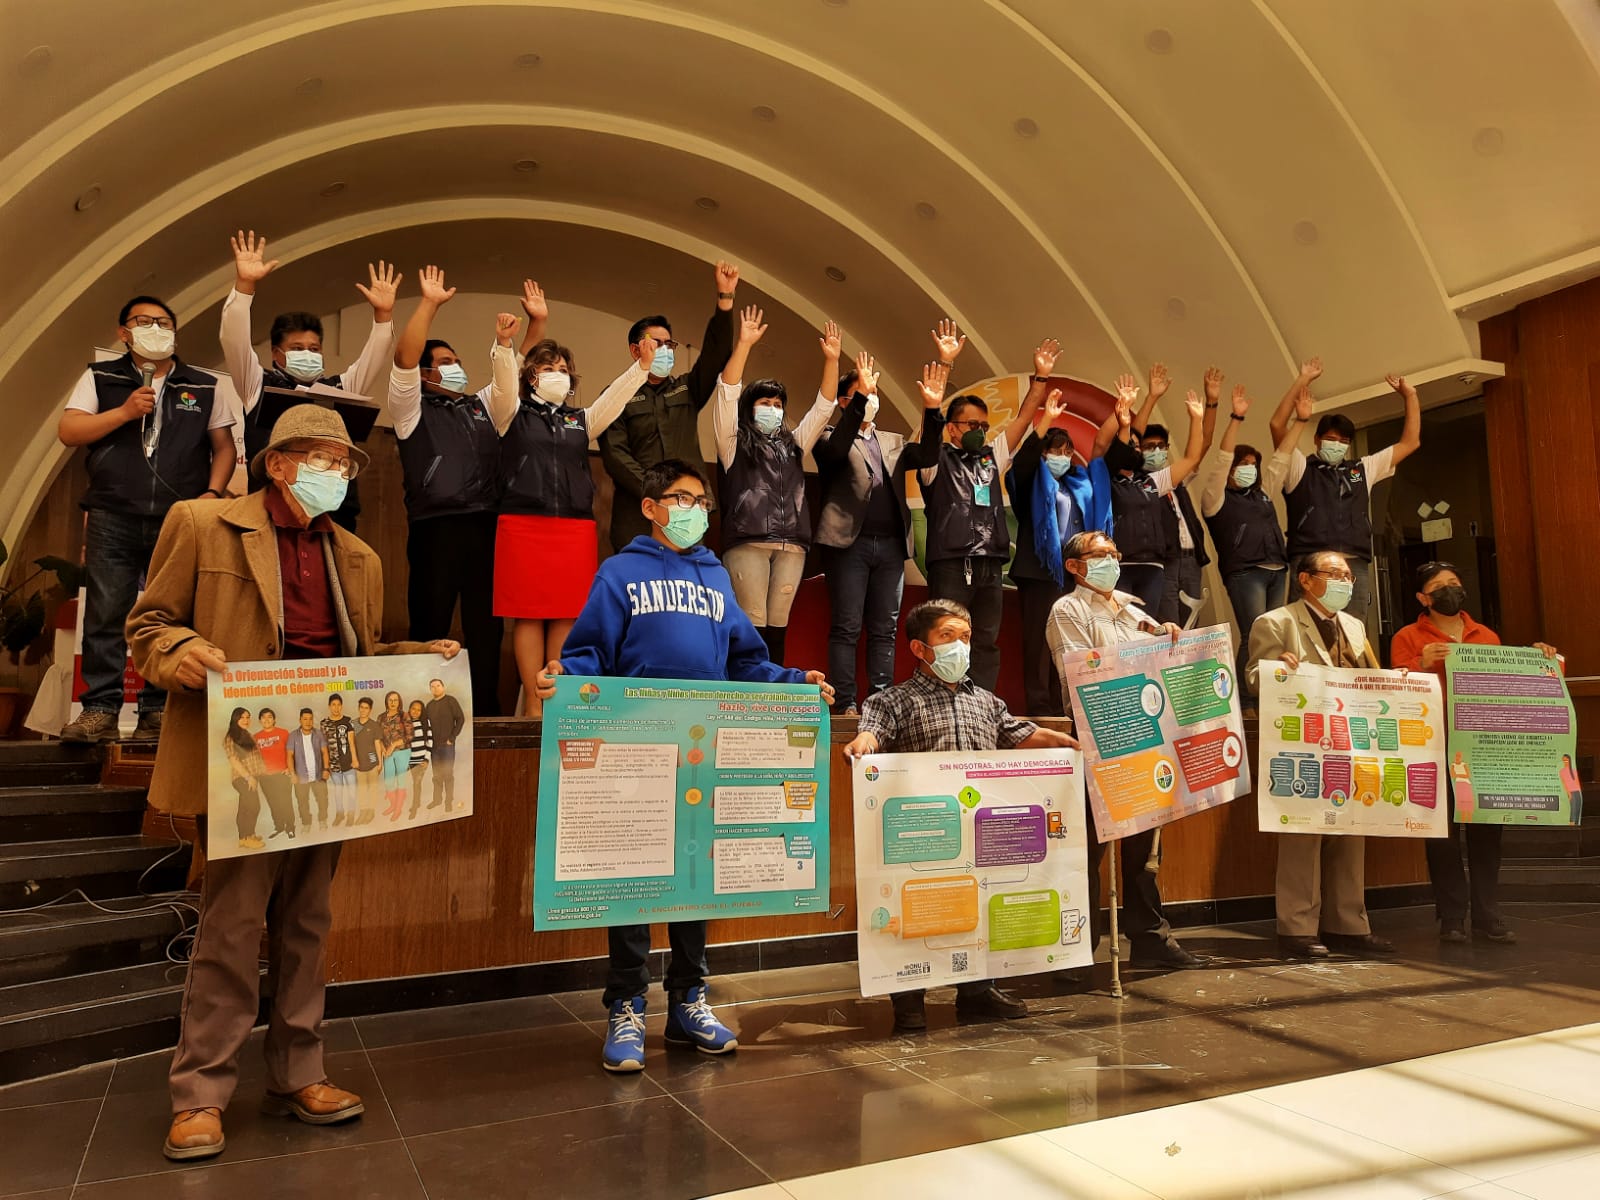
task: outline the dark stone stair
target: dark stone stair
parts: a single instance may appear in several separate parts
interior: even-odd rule
[[[96,899],[175,891],[183,886],[189,854],[181,843],[134,834],[27,842],[0,846],[0,911],[34,906],[62,898],[78,890]]]
[[[0,1083],[12,1082],[111,1058],[128,1056],[175,1044],[185,967],[164,962],[0,987]]]

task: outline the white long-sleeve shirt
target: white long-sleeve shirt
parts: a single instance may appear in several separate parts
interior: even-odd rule
[[[503,436],[519,405],[518,388],[519,360],[514,350],[496,343],[490,348],[491,382],[474,394],[488,413],[498,434]],[[403,368],[391,366],[387,404],[398,440],[407,440],[420,424],[423,394],[420,367]]]
[[[591,440],[597,439],[622,413],[628,404],[643,386],[649,375],[648,365],[636,360],[606,387],[595,401],[585,409],[586,430]]]
[[[738,404],[743,385],[739,383],[730,384],[719,378],[713,415],[713,431],[720,461],[724,469],[731,467],[737,451],[738,419]],[[795,427],[793,436],[803,452],[809,453],[826,427],[837,405],[837,401],[825,396],[820,390],[812,407]]]
[[[252,344],[250,319],[253,297],[231,289],[222,309],[219,335],[224,361],[246,413],[252,412],[259,401],[265,374]],[[374,396],[383,376],[383,369],[392,359],[394,332],[392,321],[375,322],[358,358],[338,376],[338,387],[366,398]]]

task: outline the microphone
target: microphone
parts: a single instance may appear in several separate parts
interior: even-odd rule
[[[155,445],[152,435],[153,431],[150,419],[150,414],[144,414],[141,418],[141,441],[144,453],[148,460],[153,454]],[[147,363],[141,367],[142,388],[150,388],[154,377],[155,369],[153,364]]]

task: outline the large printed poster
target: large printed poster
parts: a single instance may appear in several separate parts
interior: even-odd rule
[[[1184,634],[1175,646],[1166,634],[1116,646],[1066,653],[1062,663],[1084,761],[1097,835],[1102,842],[1129,836],[1233,800],[1251,788],[1230,630],[1222,625]]]
[[[1582,789],[1576,770],[1576,726],[1574,710],[1558,662],[1534,648],[1471,644],[1452,645],[1446,660],[1446,691],[1450,700],[1449,769],[1457,821],[1473,823],[1573,825],[1581,823]]]
[[[829,715],[816,685],[560,677],[555,696],[544,704],[533,888],[536,930],[826,911],[829,893]]]
[[[1259,828],[1264,831],[1415,837],[1443,836],[1447,833],[1442,695],[1437,677],[1429,673],[1337,668],[1302,663],[1296,671],[1263,663],[1260,673],[1258,795]]]
[[[362,838],[471,815],[473,802],[471,685],[466,652],[449,661],[433,654],[231,663],[224,672],[211,674],[208,689],[208,857],[220,859]]]
[[[865,996],[1085,965],[1093,960],[1087,931],[1090,907],[1081,761],[1078,751],[1058,750],[866,755],[855,766],[854,797],[860,987]]]

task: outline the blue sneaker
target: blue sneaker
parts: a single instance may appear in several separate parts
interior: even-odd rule
[[[686,992],[682,1001],[670,1002],[664,1040],[670,1045],[692,1046],[705,1053],[717,1055],[735,1051],[738,1046],[735,1034],[716,1019],[708,1002],[706,986],[700,985]]]
[[[640,1071],[644,1068],[644,1043],[646,998],[642,995],[629,999],[615,1001],[610,1007],[607,1033],[602,1050],[602,1065],[606,1070],[618,1073]]]

